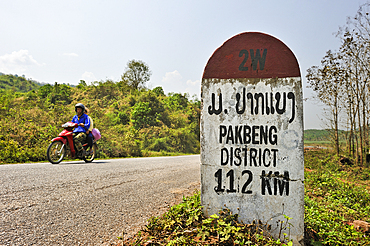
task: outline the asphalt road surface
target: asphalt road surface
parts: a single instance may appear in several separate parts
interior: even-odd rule
[[[145,224],[148,218],[162,214],[172,205],[181,201],[183,195],[189,195],[196,189],[200,189],[200,155],[190,156],[142,158],[99,160],[87,164],[82,161],[74,162],[63,162],[57,166],[47,163],[4,165],[0,165],[0,245],[113,245],[118,242],[117,237],[121,236],[130,237]]]

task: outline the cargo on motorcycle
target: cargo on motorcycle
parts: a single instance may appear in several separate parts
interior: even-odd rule
[[[100,133],[98,129],[92,127],[92,120],[85,112],[85,106],[79,102],[75,107],[76,115],[73,117],[72,122],[68,122],[62,125],[64,129],[59,135],[59,136],[53,139],[47,150],[47,157],[50,162],[54,164],[58,164],[67,156],[73,158],[77,158],[82,159],[86,162],[92,162],[96,156],[97,146],[96,141],[101,138]],[[89,129],[91,132],[90,134]]]

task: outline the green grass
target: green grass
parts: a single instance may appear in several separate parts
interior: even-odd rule
[[[369,174],[370,170],[368,168],[342,165],[339,161],[339,157],[329,153],[326,151],[323,150],[319,151],[309,151],[305,153],[305,166],[309,171],[305,171],[305,226],[316,234],[316,239],[311,239],[313,245],[370,245],[370,240],[369,235],[356,230],[349,224],[354,220],[361,220],[370,222],[370,209]],[[362,175],[358,175],[360,171]]]
[[[365,187],[360,187],[354,184],[346,182],[341,180],[339,175],[333,172],[314,171],[305,175],[306,184],[305,207],[305,224],[307,228],[316,232],[319,239],[317,241],[325,245],[363,245],[370,242],[364,233],[356,231],[352,226],[347,223],[356,220],[362,220],[369,221],[370,209],[370,194],[366,191]]]
[[[183,202],[170,208],[170,210],[161,216],[157,217],[153,217],[149,219],[145,229],[139,232],[132,238],[125,241],[124,245],[287,245],[291,246],[293,244],[287,239],[285,243],[268,236],[268,224],[245,224],[238,222],[238,214],[233,214],[227,209],[220,211],[219,215],[212,215],[208,218],[204,217],[202,210],[200,199],[200,192],[196,192],[195,194],[189,197],[184,197]]]

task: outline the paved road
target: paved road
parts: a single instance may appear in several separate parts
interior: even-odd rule
[[[200,189],[200,164],[199,155],[191,156],[167,157],[103,160],[97,160],[89,164],[82,162],[63,162],[57,166],[47,163],[7,165],[0,165],[0,245],[108,245],[113,244],[124,230],[127,236],[131,235],[143,225],[149,217],[163,213],[168,207],[181,199],[183,194],[190,194],[195,188]]]

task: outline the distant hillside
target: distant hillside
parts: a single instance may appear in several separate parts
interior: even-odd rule
[[[307,129],[309,130],[304,130],[304,140],[307,141],[331,141],[329,133],[330,134],[329,130],[325,129],[320,129],[322,130],[316,129]],[[339,140],[341,141],[345,141],[345,134],[348,132],[341,130],[339,130]]]
[[[0,89],[8,89],[19,92],[27,92],[32,90],[35,89],[37,90],[41,85],[41,84],[35,81],[27,80],[26,78],[14,75],[9,75],[1,74],[0,77]]]
[[[304,140],[307,141],[327,141],[329,138],[329,133],[327,130],[309,129],[308,130],[304,130]]]

